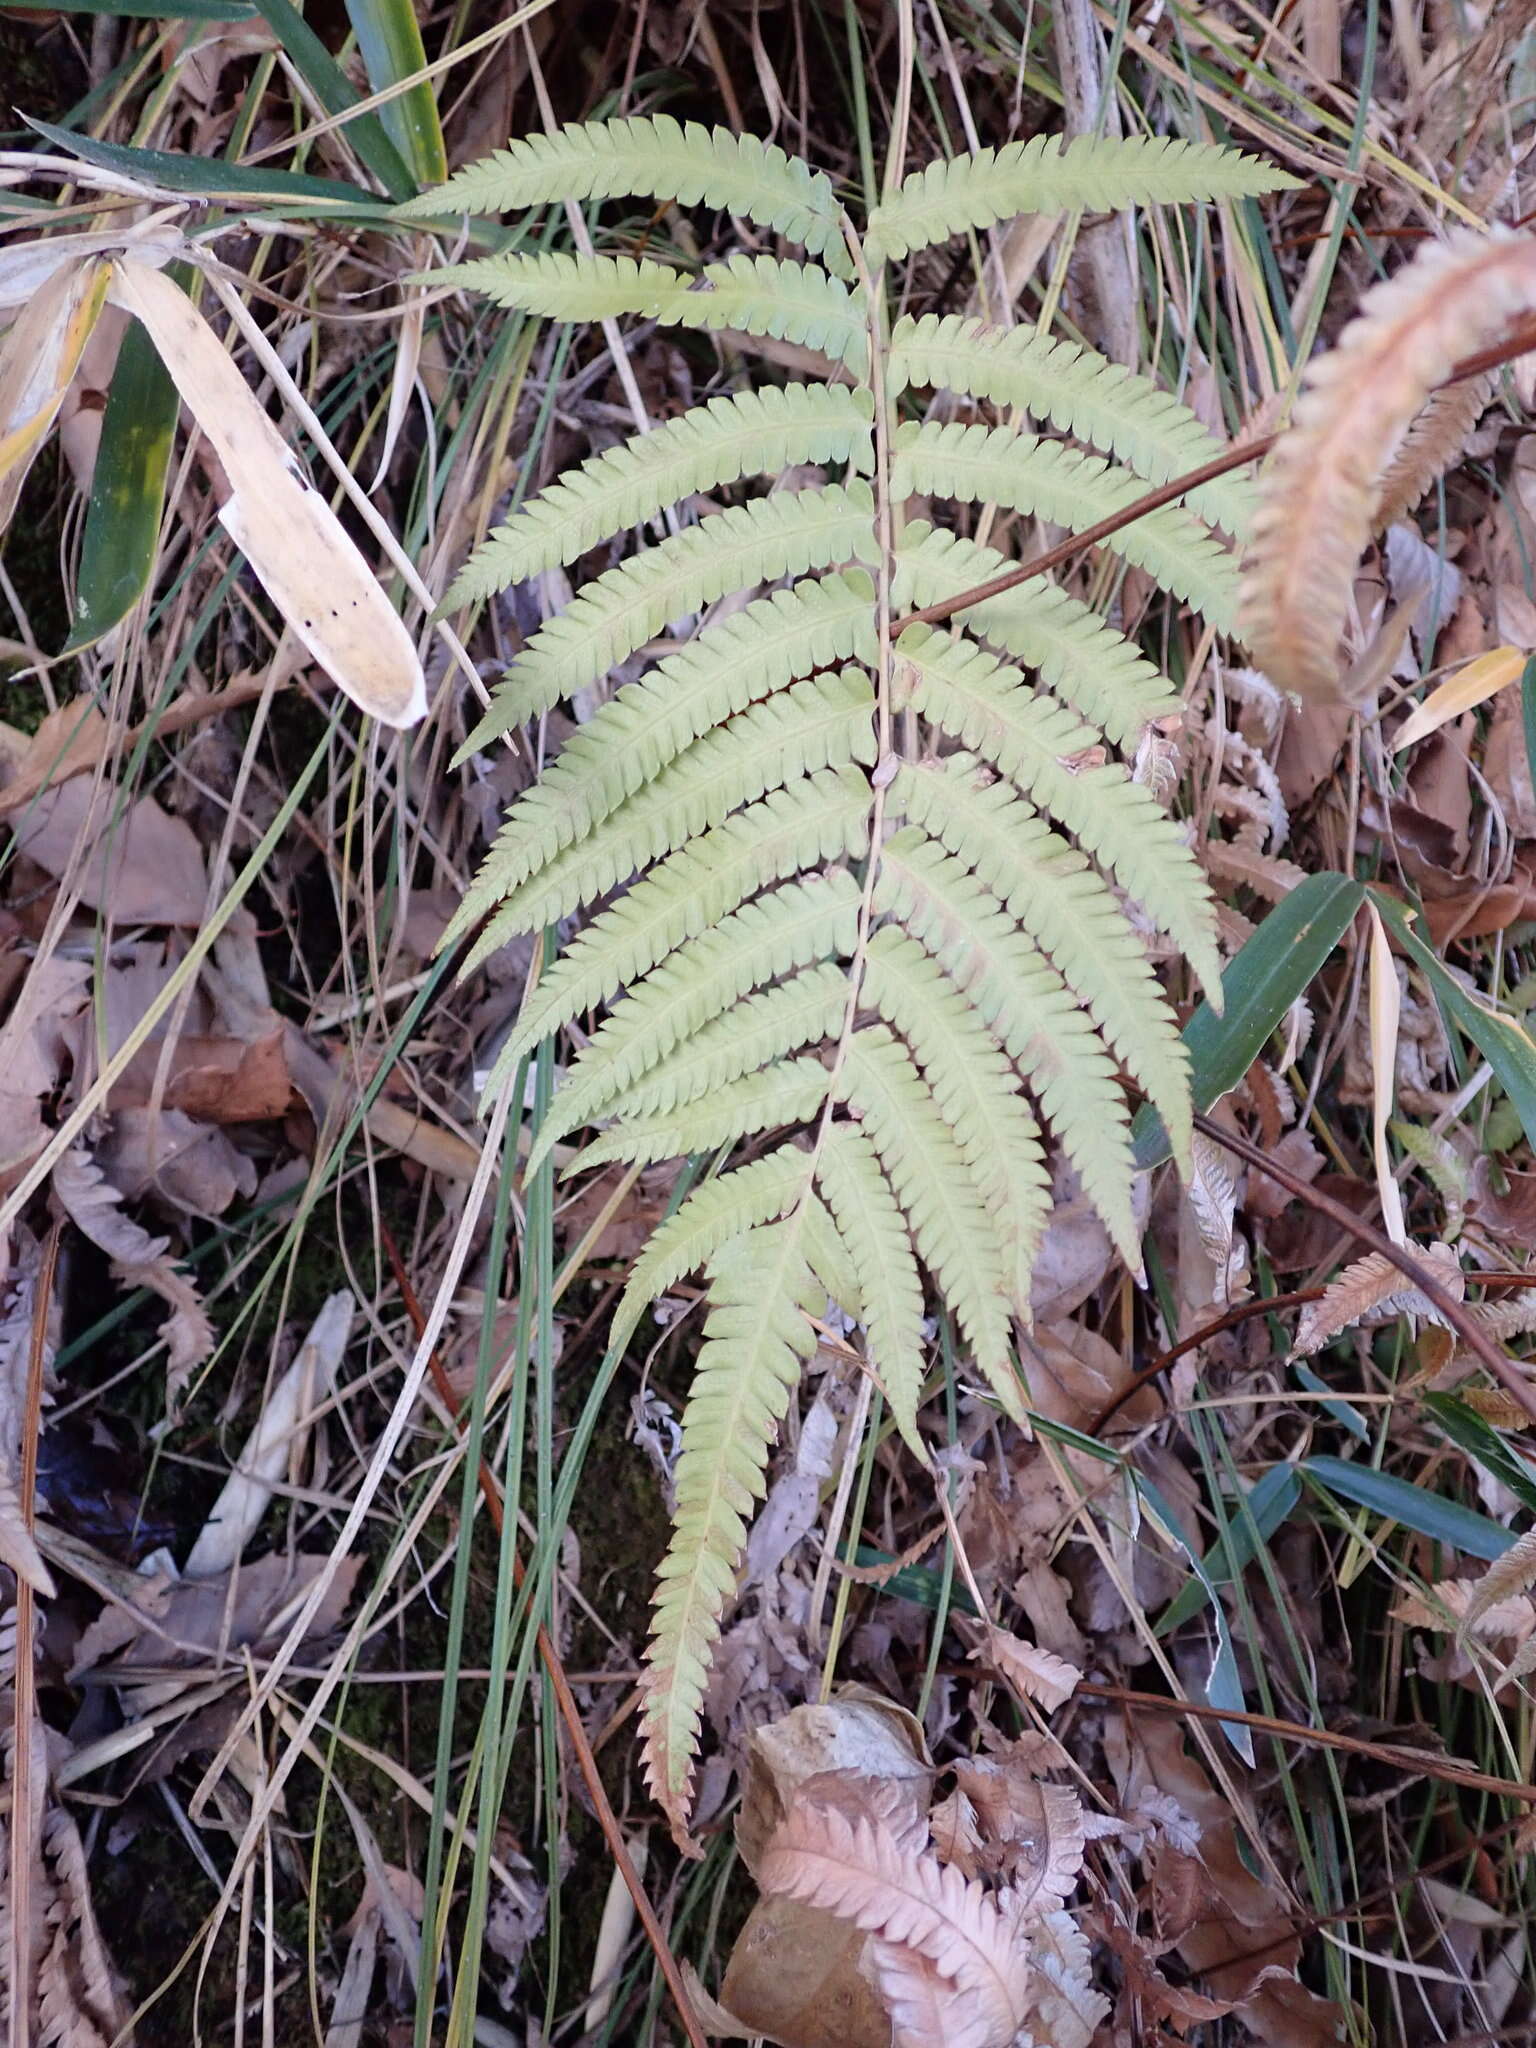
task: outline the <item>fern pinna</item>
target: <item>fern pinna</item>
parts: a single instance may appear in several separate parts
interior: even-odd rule
[[[860,1325],[868,1361],[905,1439],[919,1452],[928,1291],[948,1308],[979,1371],[1009,1414],[1024,1412],[1011,1323],[1029,1315],[1030,1268],[1050,1207],[1046,1136],[1054,1135],[1129,1263],[1139,1265],[1125,1076],[1159,1111],[1182,1157],[1191,1131],[1184,1051],[1143,946],[1149,926],[1174,939],[1213,998],[1220,994],[1212,906],[1183,832],[1116,757],[1178,702],[1154,667],[1105,619],[1044,577],[1028,580],[936,627],[901,620],[951,601],[1009,566],[995,551],[906,514],[913,499],[1003,507],[1081,531],[1223,451],[1192,413],[1145,380],[1073,343],[951,316],[889,317],[899,260],[1007,216],[1258,195],[1292,182],[1243,154],[1171,140],[1035,140],[932,165],[892,189],[858,232],[825,175],[761,141],[657,117],[581,125],[513,145],[405,209],[418,217],[527,209],[570,197],[638,196],[721,208],[805,255],[741,254],[692,272],[649,258],[508,251],[431,273],[509,308],[568,322],[631,315],[672,326],[774,336],[824,356],[827,376],[722,394],[569,470],[488,536],[448,594],[452,607],[605,549],[610,560],[518,653],[466,753],[594,685],[672,623],[754,590],[604,702],[511,812],[444,943],[478,932],[467,970],[513,937],[594,912],[532,992],[490,1087],[543,1039],[606,1005],[538,1132],[532,1165],[573,1132],[603,1126],[582,1162],[659,1160],[754,1141],[748,1161],[706,1180],[657,1231],[629,1278],[611,1341],[624,1345],[652,1300],[694,1269],[708,1269],[708,1308],[676,1476],[676,1516],[647,1658],[649,1779],[682,1840],[707,1671],[767,1458],[830,1299]],[[1249,518],[1249,481],[1229,477],[1122,528],[1107,545],[1218,628],[1230,626],[1236,587],[1230,546]],[[740,501],[689,522],[691,501],[740,484]],[[936,418],[917,391],[954,393],[965,417]],[[653,521],[674,507],[683,523],[653,542]],[[1102,451],[1025,429],[1022,414]]]

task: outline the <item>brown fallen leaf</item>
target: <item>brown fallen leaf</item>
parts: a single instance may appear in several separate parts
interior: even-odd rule
[[[1336,2048],[1342,2016],[1336,2006],[1305,1989],[1294,1974],[1301,1947],[1290,1902],[1282,1885],[1252,1873],[1244,1861],[1232,1810],[1194,1759],[1185,1754],[1183,1731],[1176,1719],[1138,1718],[1121,1738],[1131,1743],[1124,1795],[1130,1804],[1146,1791],[1170,1797],[1196,1832],[1197,1852],[1179,1845],[1174,1834],[1159,1828],[1151,1837],[1143,1859],[1151,1873],[1151,1904],[1160,1941],[1175,1947],[1185,1966],[1201,1980],[1200,1990],[1221,2001],[1230,2001],[1238,2017],[1270,2048]]]
[[[72,1684],[91,1677],[131,1677],[137,1669],[174,1666],[198,1669],[241,1650],[274,1646],[328,1560],[324,1554],[301,1553],[295,1556],[272,1555],[202,1579],[173,1579],[163,1573],[144,1580],[142,1594],[136,1588],[132,1600],[108,1605],[81,1635],[70,1677]],[[363,1560],[343,1558],[312,1621],[306,1642],[330,1633],[340,1624]]]
[[[182,1038],[176,1046],[176,1066],[166,1090],[166,1107],[220,1125],[279,1119],[285,1114],[294,1091],[287,1064],[284,1034],[281,1027],[250,1043],[231,1038],[206,1037]]]
[[[479,1165],[479,1149],[423,1116],[381,1095],[376,1099],[365,1117],[368,1130],[379,1143],[412,1159],[427,1170],[455,1180],[471,1180]],[[360,1090],[291,1024],[284,1025],[284,1053],[295,1085],[308,1104],[318,1126],[324,1125],[327,1117],[349,1110]]]
[[[31,737],[0,725],[0,756],[8,771],[0,791],[0,815],[7,815],[32,802],[41,791],[90,770],[114,752],[126,759],[138,742],[152,734],[162,739],[252,702],[270,687],[279,687],[289,679],[293,665],[285,659],[264,674],[243,671],[219,691],[187,693],[125,732],[115,733],[91,701],[74,698],[47,715]]]
[[[178,1110],[137,1108],[115,1112],[96,1150],[97,1162],[123,1198],[134,1201],[151,1194],[175,1208],[203,1219],[222,1215],[237,1197],[251,1197],[257,1186],[256,1169],[217,1126],[195,1121]]]
[[[136,798],[119,816],[120,794],[109,784],[94,786],[79,778],[45,790],[14,823],[18,849],[57,880],[69,875],[85,907],[105,911],[118,926],[141,924],[194,927],[202,923],[207,907],[207,875],[201,848],[189,824],[166,813],[153,797]]]
[[[47,1141],[49,1130],[42,1113],[43,1102],[56,1089],[70,1055],[70,1027],[89,999],[90,968],[88,964],[51,955],[33,962],[19,990],[9,1017],[0,1029],[0,1186],[13,1186]]]
[[[1536,1173],[1510,1171],[1503,1163],[1480,1154],[1472,1166],[1468,1184],[1467,1215],[1495,1237],[1505,1239],[1517,1248],[1526,1249],[1536,1242]]]

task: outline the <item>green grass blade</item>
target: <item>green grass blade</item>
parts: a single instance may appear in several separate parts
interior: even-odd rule
[[[1321,1454],[1305,1460],[1297,1470],[1326,1496],[1340,1497],[1397,1522],[1450,1548],[1490,1562],[1501,1556],[1516,1541],[1513,1533],[1484,1515],[1386,1472]]]
[[[1279,1464],[1265,1472],[1245,1497],[1234,1504],[1234,1514],[1203,1559],[1207,1581],[1218,1586],[1227,1584],[1252,1562],[1268,1539],[1290,1514],[1300,1496],[1301,1486],[1293,1465]],[[1204,1608],[1210,1597],[1207,1582],[1192,1576],[1160,1617],[1153,1632],[1162,1638]]]
[[[241,4],[241,0],[56,0],[56,11],[106,15],[118,18],[194,20],[225,22],[247,21],[255,17],[256,9],[253,4]]]
[[[1413,929],[1412,914],[1398,901],[1373,888],[1370,896],[1392,935],[1421,970],[1443,1014],[1464,1032],[1488,1063],[1519,1118],[1528,1140],[1536,1146],[1536,1042],[1516,1020],[1484,1006],[1463,988]]]
[[[1195,1554],[1185,1541],[1166,1498],[1152,1481],[1132,1468],[1132,1481],[1143,1511],[1153,1520],[1165,1542],[1186,1557],[1198,1584],[1211,1605],[1216,1644],[1205,1686],[1206,1702],[1214,1708],[1245,1712],[1246,1703],[1229,1624],[1206,1561]],[[1222,1731],[1237,1754],[1250,1766],[1255,1762],[1251,1733],[1245,1723],[1221,1722]]]
[[[1224,1013],[1219,1015],[1203,1001],[1181,1034],[1190,1056],[1191,1091],[1196,1109],[1204,1111],[1241,1081],[1293,1002],[1302,994],[1347,929],[1365,898],[1362,886],[1343,875],[1324,873],[1309,877],[1266,917],[1223,974]],[[1133,1123],[1132,1134],[1136,1166],[1146,1169],[1170,1157],[1171,1148],[1163,1123],[1151,1106],[1144,1106]]]
[[[114,171],[169,191],[234,201],[317,202],[337,212],[351,213],[361,210],[378,215],[385,213],[378,200],[359,186],[306,174],[232,165],[222,161],[102,141],[30,116],[27,124],[51,143],[95,167]]]
[[[98,641],[133,610],[150,585],[156,563],[168,465],[179,408],[178,394],[145,329],[134,321],[124,335],[110,389],[93,476],[80,557],[75,612],[65,655],[74,654]]]
[[[326,115],[346,116],[361,98],[322,42],[288,0],[257,0],[257,5],[301,78]],[[413,196],[417,189],[408,166],[376,112],[368,112],[345,122],[345,139],[370,173],[377,179],[390,199],[398,201]]]
[[[413,0],[346,0],[347,11],[372,89],[379,93],[424,69],[427,61]],[[437,106],[430,81],[423,80],[384,104],[378,111],[385,131],[420,187],[440,183],[448,176],[447,158]]]

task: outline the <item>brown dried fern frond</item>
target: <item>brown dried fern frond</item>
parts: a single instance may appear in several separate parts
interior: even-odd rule
[[[1380,480],[1372,520],[1372,531],[1385,531],[1411,511],[1437,482],[1457,462],[1497,387],[1499,373],[1492,371],[1464,378],[1435,392],[1409,430]]]
[[[1342,700],[1340,648],[1358,560],[1384,512],[1397,516],[1433,479],[1440,461],[1452,459],[1466,428],[1466,410],[1449,399],[1412,432],[1431,394],[1467,355],[1500,339],[1512,323],[1536,308],[1536,238],[1497,228],[1485,236],[1465,229],[1426,249],[1389,281],[1372,289],[1335,347],[1311,365],[1289,429],[1282,435],[1263,470],[1261,503],[1244,569],[1238,624],[1257,664],[1277,686],[1314,701]]]

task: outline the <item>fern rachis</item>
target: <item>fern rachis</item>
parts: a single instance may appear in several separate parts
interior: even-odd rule
[[[1155,387],[1081,348],[923,316],[889,327],[890,260],[1011,213],[1222,198],[1278,189],[1285,178],[1235,153],[1162,141],[1018,144],[922,171],[889,192],[861,237],[822,175],[766,146],[657,119],[580,126],[516,145],[406,209],[418,218],[626,193],[708,203],[799,243],[803,255],[736,257],[697,277],[629,257],[494,257],[449,275],[512,307],[565,320],[636,312],[677,325],[792,336],[837,362],[840,379],[722,395],[569,471],[492,533],[458,577],[452,601],[483,597],[709,492],[707,516],[606,566],[519,653],[471,748],[595,681],[667,624],[729,599],[726,615],[609,699],[511,812],[449,936],[489,919],[469,958],[582,909],[593,914],[537,990],[492,1079],[499,1086],[537,1039],[605,1006],[535,1139],[534,1160],[582,1126],[607,1125],[582,1158],[658,1158],[754,1136],[754,1158],[698,1186],[637,1262],[614,1329],[625,1343],[653,1296],[703,1264],[711,1303],[683,1428],[677,1515],[647,1657],[647,1772],[681,1840],[710,1660],[769,1453],[826,1296],[852,1317],[904,1437],[919,1450],[926,1301],[943,1303],[1000,1404],[1020,1416],[1026,1404],[1012,1337],[1049,1207],[1048,1141],[1066,1153],[1131,1263],[1138,1260],[1125,1073],[1156,1105],[1182,1154],[1191,1128],[1183,1052],[1124,898],[1176,941],[1213,995],[1219,969],[1210,899],[1183,833],[1114,755],[1178,699],[1109,621],[1039,578],[935,630],[894,630],[905,606],[955,598],[1004,561],[973,540],[901,521],[905,495],[1014,505],[1083,531],[1210,449],[1203,428]],[[1117,534],[1114,547],[1220,623],[1234,608],[1230,534],[1247,524],[1247,485],[1231,480]],[[942,386],[1082,434],[1100,454],[982,420],[937,427],[902,414],[913,385]],[[753,494],[751,480],[790,471],[794,492]]]

